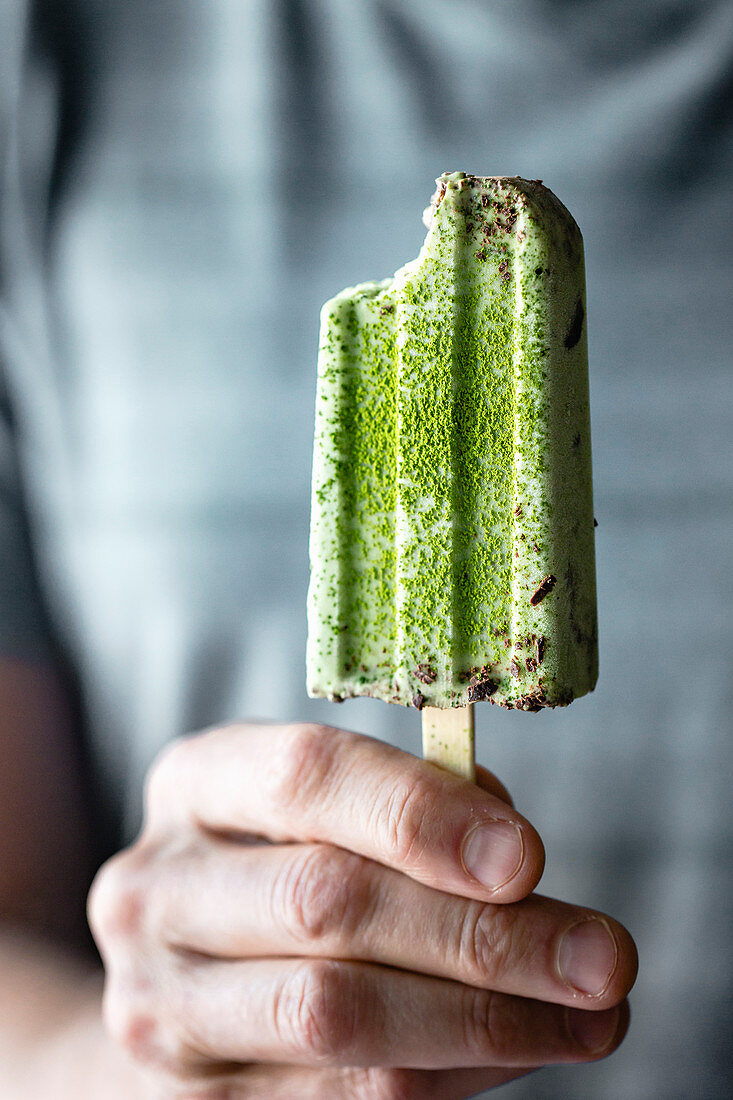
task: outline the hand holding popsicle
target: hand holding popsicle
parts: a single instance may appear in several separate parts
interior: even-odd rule
[[[179,742],[164,753],[148,779],[146,825],[138,842],[102,870],[91,897],[91,921],[107,966],[106,1017],[112,1032],[170,1095],[281,1100],[314,1096],[344,1100],[379,1100],[392,1096],[459,1100],[549,1062],[581,1062],[603,1057],[621,1042],[627,1022],[626,996],[635,976],[634,942],[619,924],[590,910],[530,894],[543,871],[544,851],[536,831],[511,805],[499,780],[480,769],[478,787],[382,743],[340,730],[313,726],[230,726]]]
[[[382,1100],[392,1097],[460,1100],[548,1063],[589,1061],[612,1052],[624,1036],[636,963],[635,945],[623,927],[602,914],[532,894],[545,864],[542,842],[530,823],[514,810],[500,781],[481,768],[474,777],[472,704],[483,699],[528,712],[567,703],[593,688],[597,672],[593,546],[581,238],[567,211],[537,181],[480,179],[458,173],[441,178],[424,251],[391,280],[347,290],[324,307],[314,470],[308,669],[309,691],[337,700],[362,693],[423,710],[427,762],[344,730],[310,726],[232,726],[181,742],[163,755],[149,778],[146,825],[138,843],[103,869],[91,898],[91,920],[107,965],[106,1015],[114,1035],[176,1095],[228,1098]]]

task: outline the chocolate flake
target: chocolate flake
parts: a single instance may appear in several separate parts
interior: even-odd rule
[[[538,664],[542,663],[544,658],[546,647],[546,640],[544,636],[540,636],[537,640],[537,658]]]
[[[380,316],[384,316],[393,312],[394,308],[394,304],[388,304],[381,307],[379,311]]]
[[[420,663],[414,673],[415,677],[423,683],[428,684],[434,683],[437,678],[437,672],[427,663]]]
[[[468,698],[470,702],[487,701],[498,689],[499,685],[493,680],[488,679],[468,687]]]
[[[491,665],[484,665],[483,667],[472,669],[468,693],[468,697],[470,702],[488,700],[498,689],[499,685],[491,676]]]
[[[512,676],[518,679],[520,676],[520,669],[515,659],[513,659],[510,664],[509,668]]]
[[[522,511],[522,507],[521,505],[517,505],[514,510],[514,514],[517,518],[521,517],[523,513]]]
[[[469,702],[474,703],[483,703],[494,694],[495,691],[499,691],[499,685],[492,680],[484,680],[483,684],[474,684],[473,687],[469,687]]]
[[[537,589],[530,598],[530,602],[532,606],[537,606],[552,590],[556,583],[556,577],[553,575],[547,575],[541,582]]]
[[[528,693],[516,700],[515,705],[516,709],[536,713],[545,707],[552,706],[547,700],[544,688],[541,684],[534,690]]]
[[[412,704],[416,709],[420,710],[423,708],[425,701],[425,697],[419,692],[418,692],[412,696]]]

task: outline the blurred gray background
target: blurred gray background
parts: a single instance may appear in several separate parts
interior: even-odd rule
[[[612,912],[637,936],[641,959],[629,1037],[604,1064],[547,1070],[504,1088],[506,1098],[624,1100],[728,1097],[733,1085],[730,1011],[731,785],[733,507],[731,206],[733,7],[728,0],[441,0],[37,0],[0,0],[0,597],[3,651],[25,655],[60,650],[77,677],[85,716],[85,740],[109,849],[135,834],[144,770],[170,736],[236,717],[315,718],[376,734],[419,752],[416,714],[365,699],[338,706],[306,699],[303,680],[309,491],[318,313],[322,301],[349,283],[385,276],[416,254],[425,233],[419,216],[443,170],[541,177],[574,213],[586,241],[602,672],[597,691],[566,710],[531,715],[478,707],[480,759],[502,777],[546,841],[549,864],[540,890]]]

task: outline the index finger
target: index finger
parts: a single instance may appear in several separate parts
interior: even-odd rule
[[[395,869],[437,890],[495,902],[514,902],[528,895],[539,881],[545,863],[541,839],[529,822],[495,794],[373,738],[329,727],[312,725],[252,725],[227,726],[174,744],[153,771],[148,788],[148,822],[153,826],[185,818],[207,829],[226,834],[264,834],[274,840],[319,841],[338,845]]]

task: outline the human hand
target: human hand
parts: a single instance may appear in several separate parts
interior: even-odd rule
[[[460,1100],[548,1063],[589,1061],[610,1053],[622,1040],[629,1019],[625,999],[636,973],[633,939],[619,923],[586,909],[531,894],[542,873],[545,853],[535,829],[512,808],[499,781],[482,769],[476,786],[378,741],[327,727],[251,725],[226,727],[176,742],[164,751],[148,777],[145,825],[137,842],[104,866],[90,896],[90,921],[106,965],[105,1019],[112,1034],[153,1076],[160,1096],[202,1100],[310,1100],[381,1100],[417,1098]]]

